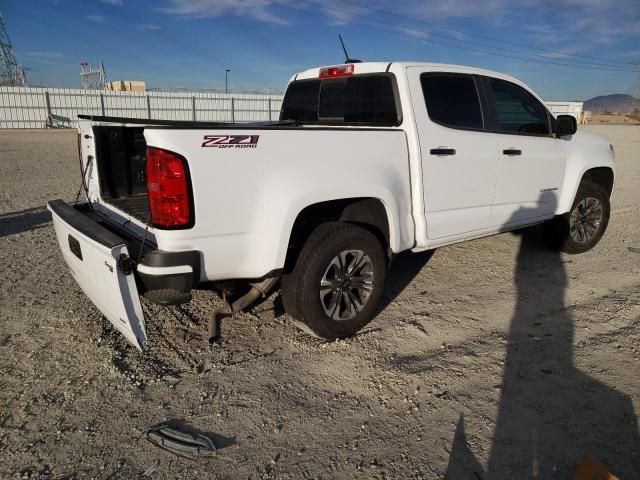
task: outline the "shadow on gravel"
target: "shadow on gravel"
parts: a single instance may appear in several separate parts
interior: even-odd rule
[[[630,398],[578,370],[573,363],[574,321],[564,301],[567,278],[560,254],[540,247],[539,228],[523,231],[515,274],[517,302],[509,330],[501,393],[495,430],[486,472],[475,457],[466,438],[463,415],[458,422],[445,478],[453,480],[502,479],[569,479],[581,460],[590,455],[622,479],[640,478],[640,443],[637,418]]]
[[[19,211],[0,215],[0,238],[3,237],[46,227],[52,221],[51,213],[47,210],[45,206],[41,206]]]
[[[379,314],[400,295],[405,288],[409,285],[433,256],[434,250],[417,253],[413,253],[409,251],[402,252],[394,257],[387,275],[383,296],[377,312]]]

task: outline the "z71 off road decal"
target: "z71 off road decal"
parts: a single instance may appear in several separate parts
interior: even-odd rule
[[[202,147],[229,148],[257,148],[259,137],[259,135],[205,135],[203,139]]]

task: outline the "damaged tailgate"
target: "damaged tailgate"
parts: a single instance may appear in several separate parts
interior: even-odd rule
[[[59,245],[65,260],[74,278],[83,291],[109,321],[135,346],[140,350],[146,341],[145,325],[138,292],[126,240],[102,225],[90,216],[59,199],[48,202],[48,208],[52,214],[54,226]]]

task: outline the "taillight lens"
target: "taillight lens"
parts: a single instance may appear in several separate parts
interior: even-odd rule
[[[151,216],[153,226],[163,228],[187,228],[193,225],[193,218],[187,166],[184,158],[174,153],[154,148],[147,148],[147,186]]]

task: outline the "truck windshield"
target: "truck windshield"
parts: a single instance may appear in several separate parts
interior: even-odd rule
[[[280,116],[280,120],[293,120],[301,123],[322,124],[341,124],[387,126],[400,124],[400,117],[397,109],[392,75],[367,75],[320,80],[316,79],[295,81],[289,84],[283,102]]]

